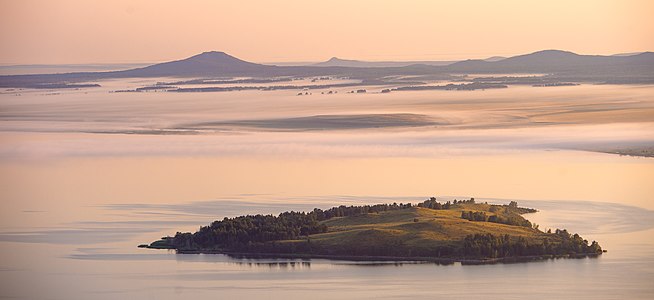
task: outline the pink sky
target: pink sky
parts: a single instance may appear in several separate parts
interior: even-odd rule
[[[546,49],[563,49],[585,54],[608,54],[654,50],[654,22],[650,15],[654,12],[654,1],[523,1],[323,1],[144,1],[86,1],[80,0],[58,1],[16,1],[0,0],[0,64],[153,62],[184,58],[208,50],[224,51],[243,59],[257,62],[320,61],[334,56],[353,59],[376,60],[442,60],[486,57],[496,55],[508,56]]]

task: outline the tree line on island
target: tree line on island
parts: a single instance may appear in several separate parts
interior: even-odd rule
[[[491,205],[488,211],[495,214],[489,215],[483,211],[461,211],[461,218],[471,221],[477,221],[497,223],[516,226],[531,227],[538,229],[538,225],[534,224],[527,220],[519,216],[520,214],[536,212],[536,210],[534,209],[519,207],[518,206],[516,201],[511,201],[509,204],[504,206],[500,205]],[[471,199],[473,204],[475,199]]]
[[[466,236],[463,242],[463,251],[466,257],[481,257],[496,258],[509,257],[532,256],[576,254],[602,253],[602,249],[598,243],[594,241],[589,245],[587,240],[585,240],[577,234],[572,235],[565,230],[556,229],[554,235],[560,239],[560,242],[556,243],[551,242],[550,239],[544,239],[542,243],[530,243],[524,237],[512,238],[507,234],[502,236],[487,234],[476,234]]]
[[[184,233],[178,232],[172,239],[172,245],[175,249],[214,248],[223,248],[227,249],[242,248],[244,244],[261,243],[279,240],[293,240],[310,235],[327,232],[327,226],[319,222],[337,217],[345,217],[405,209],[413,206],[409,203],[394,203],[390,204],[364,205],[360,206],[339,206],[324,210],[317,208],[308,213],[291,211],[282,213],[277,216],[269,215],[249,215],[230,218],[225,218],[220,221],[215,221],[208,226],[202,226],[196,233]]]

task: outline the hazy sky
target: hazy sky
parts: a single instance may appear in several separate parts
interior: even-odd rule
[[[111,0],[107,1],[72,0],[60,1],[20,0],[0,0],[0,64],[153,62],[184,58],[203,51],[220,50],[244,59],[257,62],[288,61],[319,61],[333,57],[373,60],[442,60],[520,54],[545,49],[563,49],[586,54],[607,54],[654,50],[654,1],[603,0],[583,1],[558,0],[538,1],[520,0],[508,1],[335,1],[158,1]]]

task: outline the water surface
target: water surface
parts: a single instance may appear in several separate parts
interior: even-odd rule
[[[16,299],[209,299],[258,298],[287,299],[312,297],[318,299],[405,298],[420,299],[477,297],[511,299],[535,298],[651,299],[654,295],[654,200],[654,159],[564,149],[596,145],[650,145],[654,139],[652,86],[513,87],[494,91],[430,91],[382,94],[372,86],[365,95],[340,93],[296,96],[296,91],[258,91],[211,93],[109,93],[155,83],[151,80],[128,79],[102,82],[102,88],[75,90],[4,90],[0,95],[0,271],[0,298]],[[609,252],[596,259],[561,259],[530,263],[475,266],[425,264],[410,262],[354,262],[321,260],[237,259],[221,255],[180,255],[164,250],[140,249],[136,246],[179,231],[191,231],[225,216],[323,208],[344,204],[419,202],[430,196],[505,203],[513,200],[541,211],[526,217],[544,228],[566,228],[591,240],[598,240]]]

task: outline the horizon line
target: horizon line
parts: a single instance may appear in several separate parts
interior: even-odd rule
[[[548,48],[524,53],[512,54],[489,54],[478,57],[469,57],[457,59],[449,59],[445,58],[437,59],[424,59],[416,58],[412,59],[396,60],[390,58],[375,60],[360,58],[353,58],[336,55],[320,60],[309,60],[303,61],[287,60],[271,61],[272,60],[263,61],[242,59],[244,61],[261,64],[312,64],[325,62],[331,59],[336,58],[343,60],[349,60],[374,63],[381,62],[435,62],[450,61],[452,62],[470,60],[482,60],[495,57],[502,57],[506,58],[534,53],[544,51],[552,50],[570,52],[580,55],[614,56],[623,55],[636,55],[649,52],[654,52],[654,50],[634,51],[614,53],[610,54],[582,53],[572,51],[553,48]],[[127,61],[105,62],[79,62],[75,63],[71,62],[53,63],[22,63],[0,62],[0,67],[4,68],[9,67],[51,66],[77,66],[100,65],[113,65],[140,64],[144,65],[161,63],[188,58],[204,53],[217,52],[221,52],[240,59],[240,57],[224,51],[218,50],[208,50],[178,58],[171,58],[167,60],[155,61]],[[406,56],[398,54],[393,56]],[[378,57],[383,55],[374,55]]]

